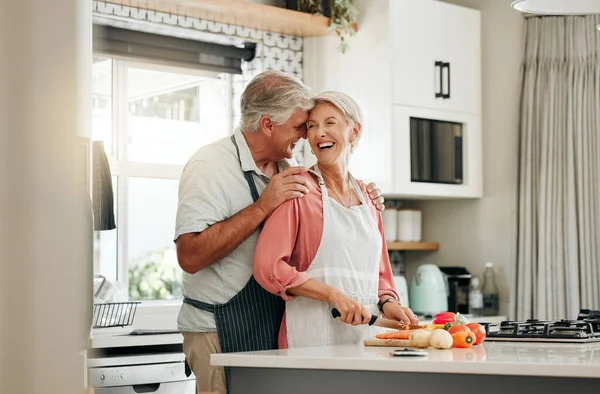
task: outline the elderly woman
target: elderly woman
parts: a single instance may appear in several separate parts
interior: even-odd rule
[[[374,207],[368,196],[364,183],[356,181],[348,171],[349,158],[362,132],[362,115],[356,102],[347,95],[337,92],[326,92],[316,97],[307,124],[309,145],[317,158],[317,163],[308,174],[299,175],[306,177],[309,192],[301,198],[287,201],[278,207],[265,222],[257,243],[254,261],[254,275],[258,283],[268,291],[281,296],[286,302],[286,309],[279,335],[279,348],[357,343],[374,335],[378,331],[367,325],[371,315],[381,312],[388,318],[407,323],[417,324],[418,320],[411,310],[400,305],[393,283],[392,272],[387,252],[380,213]],[[332,319],[333,306],[341,312],[341,319]]]

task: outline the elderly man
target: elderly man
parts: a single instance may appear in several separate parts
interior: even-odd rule
[[[311,92],[300,81],[275,71],[266,71],[254,78],[242,94],[240,127],[233,135],[201,148],[190,158],[183,171],[180,183],[175,239],[179,264],[184,271],[182,287],[184,299],[178,318],[178,327],[184,337],[183,346],[187,361],[196,378],[199,392],[210,391],[226,394],[227,371],[210,365],[210,353],[264,350],[277,348],[278,332],[285,306],[282,299],[265,291],[252,276],[254,252],[261,224],[272,211],[287,199],[300,198],[308,191],[305,178],[296,175],[307,170],[301,167],[290,167],[286,159],[292,159],[294,147],[300,139],[306,137],[306,123],[311,102]],[[383,200],[374,185],[369,185],[373,201],[383,210]]]

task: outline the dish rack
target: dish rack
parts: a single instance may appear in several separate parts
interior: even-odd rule
[[[123,327],[132,325],[134,320],[139,301],[129,301],[125,302],[95,302],[93,310],[93,319],[92,328],[102,328]],[[106,296],[107,291],[107,281],[105,277],[96,273],[94,276],[94,299],[101,300]]]
[[[128,302],[100,303],[94,304],[93,317],[93,328],[123,327],[132,325],[136,314],[137,307],[140,302],[132,301]]]

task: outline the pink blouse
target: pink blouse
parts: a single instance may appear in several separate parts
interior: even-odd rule
[[[269,292],[280,295],[284,300],[291,300],[294,296],[287,293],[287,289],[300,286],[310,278],[306,272],[316,254],[320,244],[323,230],[323,208],[321,192],[317,182],[313,176],[307,173],[303,175],[308,179],[308,186],[309,192],[303,197],[286,201],[271,213],[265,222],[258,239],[254,259],[254,276],[258,283]],[[366,186],[363,181],[358,181],[360,187],[370,209],[377,223],[382,240],[382,250],[380,263],[379,286],[379,297],[387,294],[399,300],[395,287],[384,235],[381,214],[374,206],[366,190]],[[286,319],[284,315],[280,329],[279,338],[279,348],[283,349],[287,348],[287,338]]]

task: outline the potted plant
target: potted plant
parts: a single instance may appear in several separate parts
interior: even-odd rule
[[[345,54],[349,47],[347,41],[348,37],[355,34],[353,25],[356,24],[358,12],[352,0],[286,0],[286,8],[313,14],[320,14],[330,18],[330,24],[329,28],[337,34],[341,41],[338,50]]]

